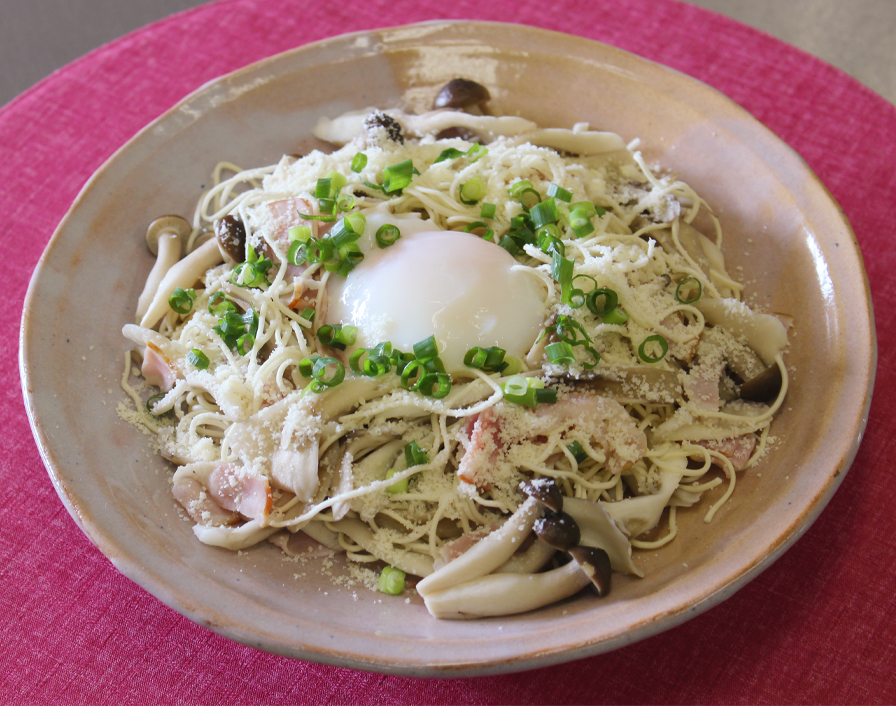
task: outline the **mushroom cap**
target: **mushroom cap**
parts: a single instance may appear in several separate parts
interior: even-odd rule
[[[557,513],[562,512],[563,502],[563,495],[556,483],[553,479],[545,478],[540,478],[527,481],[520,484],[520,488],[528,495],[544,505],[549,509]]]
[[[461,78],[457,78],[444,85],[436,97],[433,104],[434,109],[448,108],[461,109],[479,105],[490,100],[489,91],[482,85],[472,80]]]
[[[246,232],[243,223],[232,215],[227,215],[214,222],[214,232],[222,253],[229,260],[233,262],[241,262],[244,258],[246,239]]]
[[[773,363],[762,372],[751,379],[743,383],[740,389],[740,395],[742,399],[759,402],[767,402],[776,398],[780,392],[783,382],[781,372],[777,363]]]
[[[535,521],[533,529],[538,538],[553,548],[563,551],[567,551],[579,544],[581,537],[580,530],[575,520],[568,513],[548,511],[545,515]]]
[[[604,597],[610,592],[611,584],[611,573],[612,569],[609,556],[605,550],[598,548],[583,546],[577,546],[568,550],[571,557],[589,577],[599,596]]]
[[[147,229],[146,236],[146,242],[150,252],[154,255],[158,255],[158,246],[159,238],[164,234],[176,235],[181,245],[181,252],[186,238],[192,232],[192,227],[188,221],[182,217],[177,215],[167,215],[157,218],[151,222]]]

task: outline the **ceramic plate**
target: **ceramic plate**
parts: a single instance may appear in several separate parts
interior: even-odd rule
[[[859,251],[844,214],[801,159],[739,106],[695,80],[615,48],[574,37],[519,26],[461,22],[424,24],[338,37],[271,58],[208,84],[138,134],[94,174],[57,230],[32,279],[24,311],[21,355],[25,398],[35,437],[58,493],[76,522],[122,573],[195,622],[248,645],[294,657],[357,668],[421,676],[484,674],[542,666],[614,649],[669,628],[717,604],[763,570],[804,532],[834,493],[857,450],[869,402],[875,355],[870,297]],[[142,237],[147,223],[163,213],[190,214],[215,163],[225,159],[245,167],[265,165],[315,145],[309,133],[317,118],[367,106],[428,108],[440,85],[459,75],[487,85],[494,114],[519,114],[546,126],[569,126],[580,121],[642,141],[646,157],[680,173],[716,210],[724,229],[729,270],[741,274],[760,304],[796,319],[787,361],[794,376],[788,398],[772,429],[778,443],[759,467],[738,475],[737,491],[709,525],[702,523],[706,506],[680,513],[680,536],[662,551],[638,554],[645,579],[614,576],[614,592],[604,600],[588,593],[531,614],[471,622],[436,621],[415,595],[408,600],[340,585],[311,566],[284,561],[278,549],[266,545],[238,554],[200,544],[177,511],[169,487],[169,466],[150,452],[149,440],[115,414],[126,342],[121,336],[152,263]]]

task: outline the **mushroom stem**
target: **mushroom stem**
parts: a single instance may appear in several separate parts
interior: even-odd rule
[[[442,619],[469,619],[493,616],[510,615],[534,610],[574,595],[590,583],[591,579],[577,562],[571,561],[563,567],[539,574],[492,574],[424,594],[424,603],[432,616]]]
[[[466,552],[417,584],[417,592],[424,597],[429,594],[488,574],[502,565],[515,553],[531,530],[535,519],[542,513],[538,501],[530,497],[519,508],[501,527],[490,534]]]
[[[643,572],[635,566],[630,555],[631,547],[630,541],[614,522],[605,508],[598,503],[589,500],[567,497],[564,506],[567,513],[573,517],[579,527],[581,535],[580,544],[605,550],[609,557],[613,570],[643,577]]]
[[[169,298],[177,287],[188,288],[192,286],[210,269],[223,261],[223,257],[219,248],[217,240],[212,238],[170,268],[160,282],[152,299],[151,303],[139,324],[143,327],[153,328],[170,309],[168,302]]]
[[[136,314],[136,321],[140,321],[148,309],[161,281],[167,273],[179,260],[182,249],[181,240],[178,234],[173,232],[167,232],[159,236],[158,245],[158,255],[155,263],[147,278],[143,291],[138,299]]]

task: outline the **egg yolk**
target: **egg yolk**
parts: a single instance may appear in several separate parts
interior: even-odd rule
[[[448,372],[468,370],[462,363],[469,348],[498,346],[506,350],[508,356],[523,357],[534,343],[542,328],[546,310],[543,284],[534,276],[514,267],[518,263],[506,250],[475,235],[451,231],[410,232],[386,249],[373,248],[346,278],[331,277],[328,286],[328,323],[357,326],[358,334],[355,347],[369,348],[389,340],[399,350],[412,352],[415,343],[434,335],[439,347],[439,355]]]

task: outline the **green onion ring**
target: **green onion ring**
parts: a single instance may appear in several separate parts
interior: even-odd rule
[[[690,275],[681,280],[676,288],[675,294],[675,298],[679,303],[687,305],[695,303],[702,297],[703,289],[702,282],[695,276]],[[697,287],[697,292],[695,297],[687,300],[682,299],[680,295],[682,287],[692,283],[696,283]]]
[[[662,360],[668,352],[668,342],[661,334],[654,334],[644,339],[638,349],[638,357],[644,362],[650,364],[656,363]],[[646,346],[650,343],[659,343],[662,353],[657,357],[650,356],[646,352]]]

